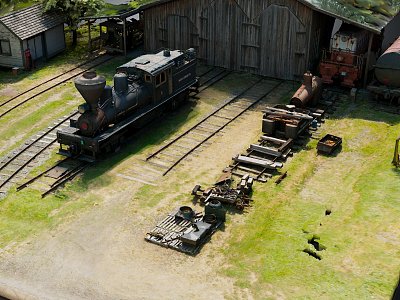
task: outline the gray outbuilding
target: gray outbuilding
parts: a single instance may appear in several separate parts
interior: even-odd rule
[[[56,55],[65,49],[64,18],[58,14],[52,13],[43,13],[42,5],[38,4],[0,17],[0,66],[9,67],[25,67],[27,62],[25,56],[25,52],[28,48],[33,61],[41,59],[46,59]]]

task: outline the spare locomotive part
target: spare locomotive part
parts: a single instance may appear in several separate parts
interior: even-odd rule
[[[205,209],[205,216],[211,215],[215,215],[215,216],[218,222],[219,221],[225,222],[226,218],[226,210],[222,205],[220,201],[213,199],[215,200],[211,200],[206,204]]]
[[[322,80],[318,77],[311,74],[308,70],[303,76],[303,83],[300,87],[291,98],[290,104],[294,105],[299,108],[303,108],[307,106],[315,106],[318,102],[320,98],[322,91]]]
[[[268,107],[262,112],[264,112],[262,124],[262,129],[265,134],[278,138],[283,137],[290,139],[294,139],[310,125],[314,117],[310,115],[312,113],[307,110],[296,108],[292,105],[278,105],[274,107]]]
[[[190,220],[187,220],[181,217],[178,217],[180,209],[171,212],[171,213],[154,227],[151,231],[146,234],[145,240],[152,243],[192,255],[196,254],[204,243],[208,241],[210,236],[223,224],[221,210],[216,211],[221,214],[220,216],[210,213],[204,216],[200,213],[193,212],[194,217]]]
[[[180,240],[183,244],[187,244],[195,246],[198,246],[210,230],[212,225],[208,223],[202,221],[198,221],[194,223],[193,222],[192,227],[195,229],[191,231],[183,234],[180,238]]]
[[[193,209],[191,207],[187,206],[181,206],[178,211],[176,215],[177,218],[182,218],[189,221],[193,219],[195,215],[195,213]]]
[[[235,160],[235,161],[247,164],[259,166],[266,168],[273,169],[280,168],[284,165],[283,164],[279,162],[275,162],[265,159],[249,157],[241,155],[238,155],[232,159]]]

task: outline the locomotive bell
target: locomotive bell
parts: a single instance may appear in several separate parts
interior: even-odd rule
[[[95,71],[89,71],[91,72],[86,72],[81,75],[74,80],[75,86],[92,110],[96,109],[98,106],[98,101],[101,95],[106,84],[106,81],[104,76],[97,75]]]

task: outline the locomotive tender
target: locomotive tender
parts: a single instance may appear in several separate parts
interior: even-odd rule
[[[195,50],[191,48],[186,51],[174,50],[175,51],[165,50],[155,54],[149,54],[138,57],[117,68],[117,72],[114,76],[114,87],[108,86],[104,77],[98,75],[94,72],[87,72],[75,79],[75,85],[86,102],[79,106],[78,118],[70,119],[70,126],[57,131],[57,140],[60,145],[59,153],[66,156],[79,156],[83,158],[95,159],[99,154],[115,150],[120,144],[122,140],[134,130],[139,128],[159,115],[168,108],[173,108],[188,98],[190,89],[198,87],[198,79],[196,75],[196,55]]]

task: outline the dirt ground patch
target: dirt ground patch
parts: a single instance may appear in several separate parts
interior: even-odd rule
[[[91,208],[64,221],[57,227],[32,237],[17,247],[0,254],[0,284],[37,296],[42,299],[176,299],[187,297],[194,299],[217,299],[234,298],[251,299],[250,290],[237,288],[232,279],[223,275],[221,271],[225,263],[221,251],[230,232],[229,226],[222,232],[217,232],[196,257],[192,257],[145,242],[144,236],[166,213],[183,204],[191,204],[190,190],[197,183],[212,184],[234,155],[244,150],[248,144],[255,141],[260,132],[261,117],[260,106],[245,114],[225,129],[208,143],[186,159],[170,174],[160,180],[157,187],[151,187],[151,193],[165,193],[165,197],[151,206],[141,194],[144,184],[122,179],[118,179],[114,184],[104,187],[100,186],[89,192],[96,200]],[[120,163],[103,175],[112,177],[127,166],[144,157],[142,152]],[[264,102],[275,103],[290,90],[290,86],[283,85],[278,93],[271,94]],[[243,222],[246,216],[235,215],[229,217],[230,222]],[[219,91],[212,95],[220,94],[220,99],[224,99],[223,92]],[[58,214],[57,210],[50,214]]]

